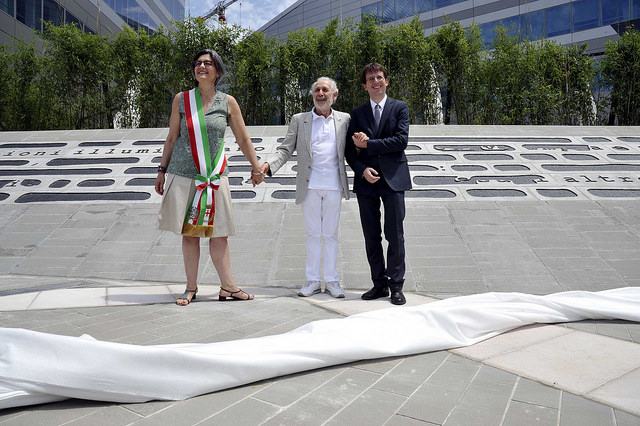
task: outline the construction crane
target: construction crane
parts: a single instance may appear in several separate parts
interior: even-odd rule
[[[234,3],[239,0],[228,0],[226,1],[220,1],[206,14],[202,17],[203,21],[208,19],[214,15],[217,15],[219,21],[226,22],[225,11],[226,13],[226,8]]]

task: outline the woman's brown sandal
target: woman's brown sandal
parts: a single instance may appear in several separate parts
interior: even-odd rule
[[[222,296],[219,292],[219,301],[240,301],[253,300],[254,296],[247,293],[240,289],[238,291],[232,292],[221,287],[220,286],[220,291],[224,291],[230,295],[226,296]],[[238,297],[234,295],[239,294],[247,296],[245,297]]]
[[[196,295],[198,291],[198,290],[197,286],[196,288],[197,289],[193,290],[186,289],[182,296],[180,297],[176,300],[176,304],[180,306],[185,306],[191,303],[191,301],[196,299]],[[183,304],[178,302],[184,299],[187,303]],[[192,295],[193,296],[189,297],[191,293]]]

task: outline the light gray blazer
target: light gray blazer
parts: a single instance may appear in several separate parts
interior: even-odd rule
[[[308,188],[311,170],[312,160],[311,134],[313,117],[311,112],[306,112],[293,115],[284,141],[276,149],[275,153],[268,157],[269,169],[268,176],[274,174],[282,167],[295,151],[297,152],[296,197],[296,204],[300,204],[305,199]],[[347,130],[350,120],[350,114],[333,110],[336,135],[339,170],[343,198],[349,199],[350,195],[346,172],[344,154]]]

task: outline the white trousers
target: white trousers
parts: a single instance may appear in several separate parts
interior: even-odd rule
[[[321,263],[325,282],[334,281],[340,281],[337,272],[338,242],[338,230],[341,207],[342,191],[309,189],[302,204],[306,236],[306,281],[321,281]],[[324,256],[322,256],[322,243],[324,243]]]

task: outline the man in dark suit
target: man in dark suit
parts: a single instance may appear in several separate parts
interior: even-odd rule
[[[357,197],[367,256],[371,271],[373,288],[361,296],[365,301],[390,296],[390,302],[399,306],[407,302],[402,291],[405,271],[405,252],[403,226],[405,214],[404,192],[412,188],[407,159],[404,152],[408,143],[409,121],[409,111],[406,103],[386,97],[386,89],[389,82],[386,69],[381,64],[371,63],[362,70],[361,80],[363,87],[369,94],[370,101],[352,110],[345,151],[345,159],[354,172],[354,183],[353,190]],[[385,262],[382,243],[381,202],[384,206],[384,234],[388,244],[386,264]]]

